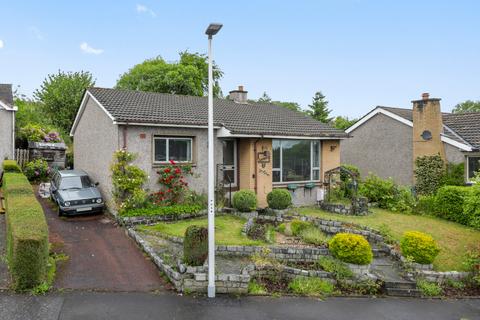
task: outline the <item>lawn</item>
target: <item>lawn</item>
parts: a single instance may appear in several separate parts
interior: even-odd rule
[[[217,216],[215,219],[215,241],[217,245],[265,245],[266,243],[262,241],[249,239],[249,238],[241,233],[243,226],[246,222],[246,220],[235,216]],[[207,227],[208,223],[207,218],[197,218],[195,219],[183,220],[171,223],[160,223],[150,226],[139,226],[137,229],[147,231],[153,231],[172,236],[183,237],[188,226],[195,225]]]
[[[373,209],[371,214],[367,216],[346,216],[338,214],[329,213],[315,208],[300,208],[299,213],[301,214],[323,218],[348,222],[371,227],[377,229],[384,224],[388,225],[394,237],[399,240],[404,232],[410,230],[416,230],[427,233],[432,235],[439,244],[441,251],[434,262],[434,269],[440,271],[450,271],[455,270],[460,271],[464,270],[463,262],[467,251],[480,244],[480,231],[452,222],[433,217],[401,214],[381,209]]]

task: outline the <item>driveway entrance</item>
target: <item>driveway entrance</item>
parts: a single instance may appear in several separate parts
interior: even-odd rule
[[[82,289],[108,291],[148,291],[161,290],[165,287],[165,283],[154,264],[147,258],[143,254],[133,241],[126,235],[124,229],[115,225],[113,221],[103,215],[74,217],[58,217],[55,206],[47,199],[37,197],[44,210],[49,228],[50,240],[54,252],[67,254],[69,258],[66,262],[60,262],[57,271],[54,287],[66,289]]]

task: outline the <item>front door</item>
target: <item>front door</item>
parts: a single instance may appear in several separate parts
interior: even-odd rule
[[[223,182],[226,187],[236,187],[237,185],[237,141],[232,139],[222,140],[223,146]]]

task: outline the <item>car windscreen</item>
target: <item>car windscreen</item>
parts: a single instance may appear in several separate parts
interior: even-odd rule
[[[92,186],[92,184],[88,176],[80,176],[76,177],[66,177],[62,178],[60,184],[59,189],[63,190],[70,189],[77,189],[88,188]]]

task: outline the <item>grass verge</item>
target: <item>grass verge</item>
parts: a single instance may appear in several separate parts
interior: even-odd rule
[[[244,219],[233,216],[217,216],[215,219],[215,241],[217,245],[243,245],[247,246],[258,245],[265,245],[267,242],[260,240],[253,240],[249,238],[241,233],[246,220]],[[197,218],[193,219],[183,220],[171,223],[160,223],[150,226],[139,226],[138,229],[144,231],[152,231],[161,233],[166,235],[180,237],[184,237],[187,228],[192,225],[207,227],[208,226],[208,222],[207,218]]]

